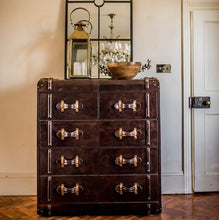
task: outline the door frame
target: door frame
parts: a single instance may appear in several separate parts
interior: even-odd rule
[[[183,34],[182,57],[182,69],[183,75],[182,79],[183,91],[183,125],[184,157],[184,187],[185,193],[193,193],[194,191],[194,135],[193,118],[194,120],[193,111],[189,107],[189,97],[193,95],[193,62],[194,64],[193,55],[193,35],[192,37],[193,29],[193,10],[212,10],[219,9],[219,0],[213,0],[205,4],[203,0],[183,0],[182,4],[183,12]]]

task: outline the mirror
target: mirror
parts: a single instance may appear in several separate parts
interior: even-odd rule
[[[86,50],[81,49],[77,51],[77,55],[75,54],[71,56],[72,59],[78,56],[84,56],[83,59],[88,58],[90,59],[89,70],[84,69],[90,73],[89,78],[109,78],[104,73],[100,67],[100,65],[106,66],[107,62],[127,62],[132,61],[132,0],[86,0],[82,1],[66,0],[66,18],[65,47],[65,79],[71,79],[71,73],[67,70],[71,69],[81,73],[82,72],[81,67],[77,67],[77,61],[73,67],[72,62],[69,58],[69,38],[75,29],[75,26],[78,22],[89,21],[84,24],[83,28],[89,35],[90,46],[89,51],[90,57],[84,57],[87,56]],[[81,7],[84,10],[74,10]]]

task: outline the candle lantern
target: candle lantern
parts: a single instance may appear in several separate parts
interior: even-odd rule
[[[92,25],[90,21],[90,15],[89,11],[87,9],[79,7],[75,9],[71,12],[70,17],[71,23],[74,28],[74,29],[73,33],[69,36],[68,48],[68,58],[67,77],[68,79],[75,78],[90,78],[91,76],[91,49],[90,38],[89,34],[91,33],[92,29]],[[85,10],[88,14],[89,15],[89,19],[87,20],[80,20],[76,23],[73,23],[72,19],[72,15],[75,11],[80,9]],[[83,29],[88,26],[90,26],[90,33],[88,33]]]

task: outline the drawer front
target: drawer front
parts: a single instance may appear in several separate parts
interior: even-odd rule
[[[69,203],[92,202],[124,202],[159,201],[160,193],[160,187],[158,183],[158,175],[145,175],[147,176],[139,175],[133,176],[82,176],[48,177],[40,177],[39,182],[40,187],[38,192],[39,198],[40,203],[50,202],[54,204],[57,203]]]
[[[51,202],[54,203],[63,203],[84,202],[91,202],[98,201],[98,192],[99,188],[98,181],[97,177],[93,177],[91,176],[89,177],[74,176],[70,177],[53,177],[51,181]]]
[[[91,121],[87,122],[75,121],[42,121],[40,124],[40,146],[44,147],[48,146],[63,147],[68,146],[66,147],[81,146],[97,146],[98,142],[98,129],[97,122],[93,122]]]
[[[40,96],[40,118],[42,119],[46,119],[50,118],[55,120],[58,119],[96,119],[97,117],[97,94],[95,93],[79,93],[81,94],[75,93],[41,93]]]
[[[73,149],[67,148],[63,149],[40,149],[40,174],[43,175],[51,174],[52,175],[71,175],[96,174],[136,174],[153,173],[157,173],[158,169],[157,148],[121,148],[123,149],[113,148],[102,149],[96,148],[82,148],[84,149],[76,148]]]
[[[118,119],[125,118],[144,118],[146,117],[145,106],[145,94],[143,93],[103,93],[101,94],[100,95],[100,118],[106,118],[113,119],[120,118]]]
[[[101,192],[101,199],[99,199],[103,202],[127,202],[148,201],[158,201],[159,199],[158,176],[156,175],[150,175],[142,176],[135,175],[137,176],[105,176],[100,177]]]
[[[145,145],[145,121],[103,121],[105,122],[100,122],[100,145],[103,146],[136,146]]]
[[[98,159],[99,161],[98,155],[99,151],[98,149],[90,148],[85,149],[84,147],[83,149],[77,148],[72,149],[68,148],[64,148],[66,149],[41,149],[40,152],[40,174],[43,175],[51,174],[54,175],[69,175],[92,174],[90,173],[95,174],[97,169],[98,169]]]
[[[153,173],[157,173],[158,171],[158,167],[157,148],[140,148],[134,147],[136,148],[112,148],[102,149],[100,150],[99,163],[100,163],[98,167],[99,172],[103,174],[136,174]]]

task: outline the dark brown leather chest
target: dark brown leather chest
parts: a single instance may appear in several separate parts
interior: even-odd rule
[[[146,78],[142,80],[65,80],[43,79],[38,82],[38,129],[37,156],[38,166],[37,203],[38,215],[97,215],[134,214],[138,215],[159,214],[161,210],[160,150],[159,86],[158,80],[154,78]]]

